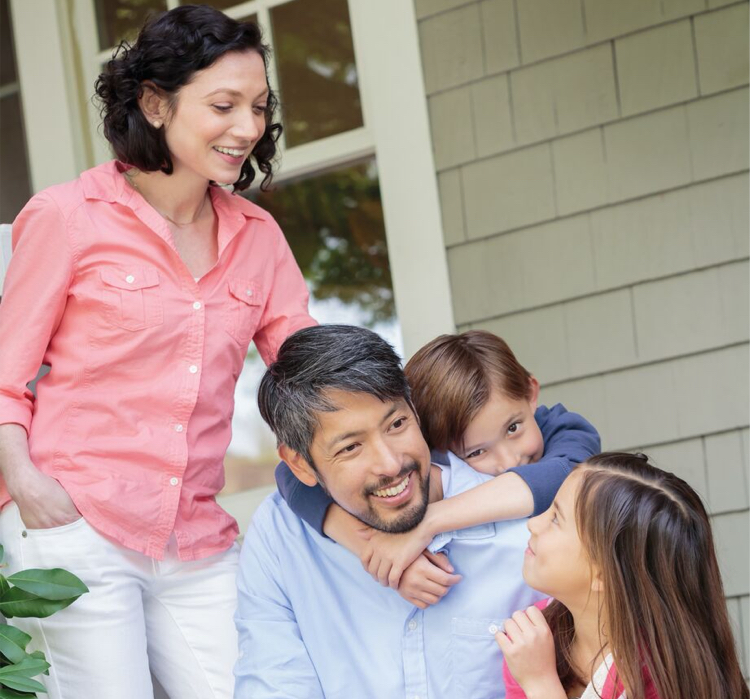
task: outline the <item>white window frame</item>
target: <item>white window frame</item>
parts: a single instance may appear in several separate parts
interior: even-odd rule
[[[275,181],[280,182],[374,156],[377,163],[396,307],[407,357],[438,334],[455,331],[438,193],[419,50],[419,40],[413,0],[348,0],[358,73],[364,124],[361,128],[282,151],[281,166]],[[33,190],[76,177],[80,171],[112,157],[99,128],[99,113],[90,98],[101,63],[109,58],[112,50],[99,51],[94,0],[11,0]],[[262,26],[270,26],[269,9],[293,0],[249,0],[226,11],[235,19],[255,13]],[[168,9],[179,5],[178,0],[167,0]],[[278,84],[272,67],[270,77],[272,85]]]

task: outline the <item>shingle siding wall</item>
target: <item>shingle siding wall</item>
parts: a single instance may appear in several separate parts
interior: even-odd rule
[[[748,3],[706,0],[415,0],[455,315],[459,329],[485,328],[504,336],[542,383],[544,403],[562,402],[590,418],[599,427],[606,449],[640,449],[690,482],[706,500],[712,515],[728,601],[747,675],[750,664],[749,418],[748,329]]]

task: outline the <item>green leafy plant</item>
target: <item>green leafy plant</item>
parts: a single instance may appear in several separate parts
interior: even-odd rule
[[[88,590],[81,580],[67,571],[60,569],[27,569],[6,577],[0,574],[0,614],[6,618],[19,617],[31,617],[44,618],[70,605]],[[8,624],[0,623],[0,699],[18,699],[36,697],[38,692],[46,692],[43,685],[33,678],[41,674],[48,674],[49,664],[41,650],[29,653],[25,650],[31,639],[29,635]],[[4,555],[4,549],[0,544],[0,564]]]

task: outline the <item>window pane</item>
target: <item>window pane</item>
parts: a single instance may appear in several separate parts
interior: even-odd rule
[[[0,189],[0,223],[11,223],[31,196],[22,112],[19,92],[0,99],[0,178],[2,182]]]
[[[135,39],[139,29],[149,15],[155,12],[160,12],[167,9],[166,0],[95,0],[100,50],[103,50],[116,45],[123,39],[131,41]]]
[[[356,64],[354,54],[347,0],[295,0],[271,9],[270,14],[287,146],[291,147],[350,130],[363,125]]]
[[[13,35],[9,10],[9,0],[0,0],[0,86],[12,83],[17,80],[16,68],[14,52]]]
[[[400,330],[395,312],[376,166],[374,159],[363,163],[277,186],[270,194],[254,191],[249,197],[274,216],[284,232],[311,291],[310,312],[321,323],[335,322],[369,326],[393,344],[403,354]],[[257,387],[265,367],[253,347],[238,382],[232,440],[226,460],[226,493],[273,483],[273,470],[277,461],[274,438],[259,416],[256,403]]]
[[[204,0],[199,4],[205,4],[220,10],[225,10],[240,4],[247,0]],[[189,4],[195,4],[196,0],[181,0],[180,4],[184,5]]]

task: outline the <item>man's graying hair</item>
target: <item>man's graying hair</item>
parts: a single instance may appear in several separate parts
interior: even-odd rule
[[[400,359],[389,343],[372,331],[348,325],[321,325],[300,330],[287,338],[280,348],[276,361],[269,366],[261,381],[258,392],[258,403],[261,415],[274,433],[278,441],[302,455],[311,467],[315,467],[310,452],[315,432],[318,425],[316,413],[334,411],[337,407],[326,394],[332,390],[369,394],[385,402],[403,399],[411,406],[410,390],[402,368]]]

